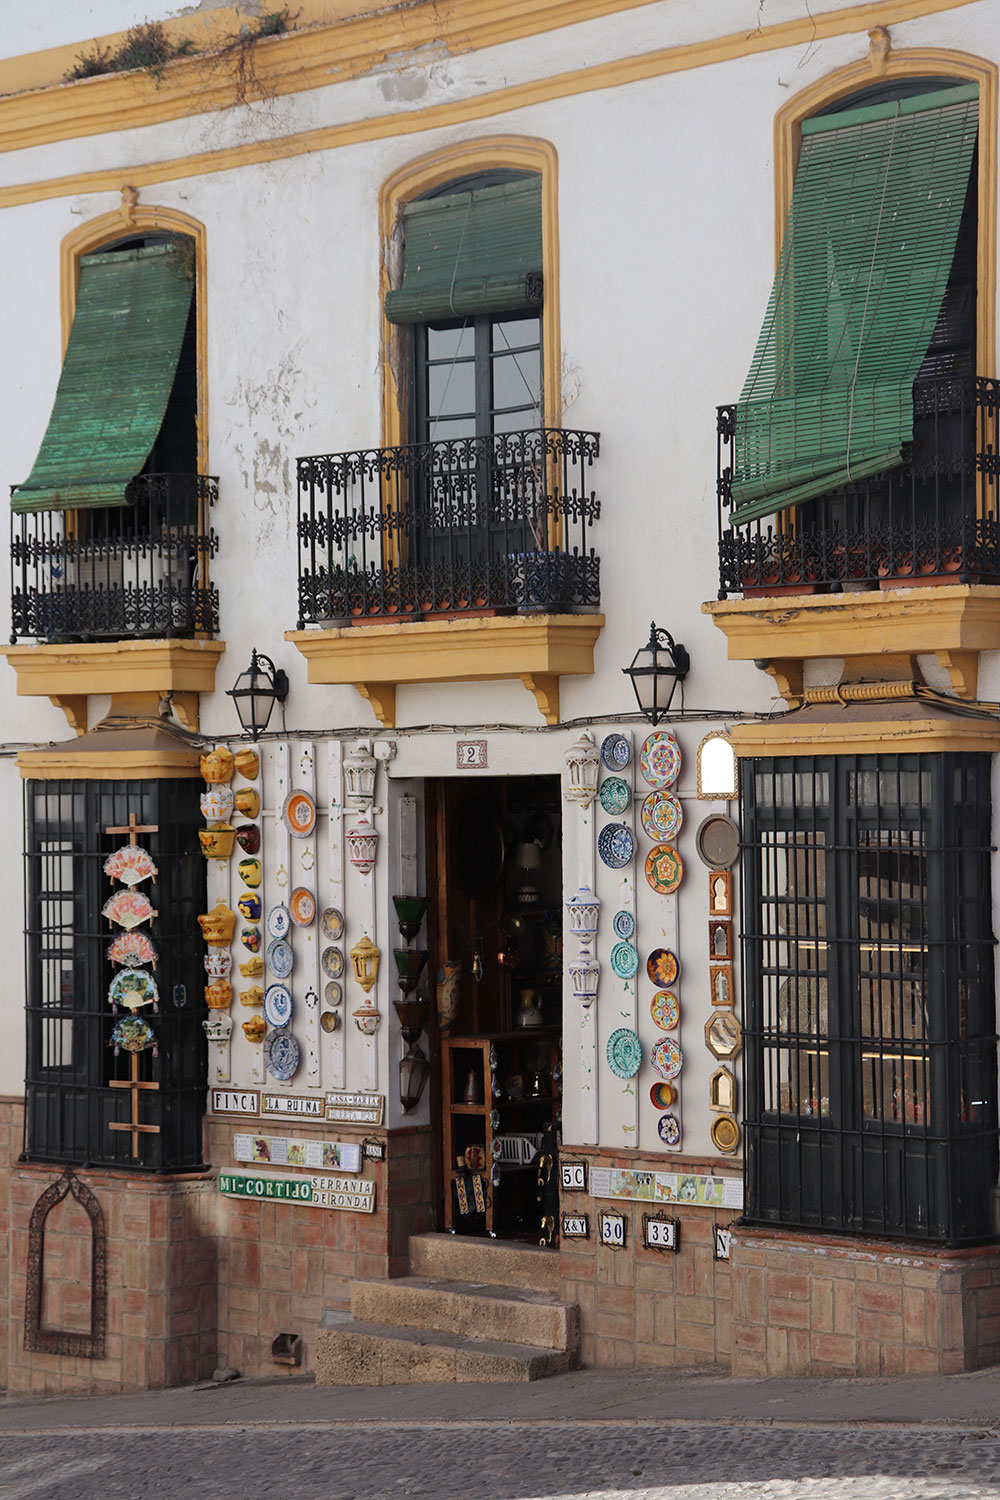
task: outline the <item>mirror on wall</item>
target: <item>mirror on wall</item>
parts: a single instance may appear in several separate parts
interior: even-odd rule
[[[738,794],[738,766],[734,747],[727,733],[723,731],[716,731],[704,737],[697,750],[697,797],[707,800],[734,800]]]

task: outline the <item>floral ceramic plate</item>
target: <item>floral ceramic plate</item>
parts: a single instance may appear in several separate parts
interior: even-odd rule
[[[670,950],[662,948],[650,953],[647,960],[647,975],[653,983],[662,987],[668,987],[676,982],[679,974],[679,962],[675,954]]]
[[[342,1000],[342,988],[338,980],[332,979],[326,983],[324,990],[324,999],[326,1004],[332,1007],[340,1004]]]
[[[645,875],[648,883],[654,891],[662,895],[669,895],[678,889],[683,876],[683,862],[675,847],[668,844],[658,844],[653,847],[646,856],[645,865]]]
[[[325,938],[332,942],[336,942],[342,937],[344,929],[344,919],[342,914],[338,909],[330,907],[324,911],[321,918],[321,930]]]
[[[622,778],[615,776],[608,776],[601,782],[598,795],[600,803],[605,812],[612,816],[619,816],[627,810],[632,800],[632,792],[627,782]]]
[[[639,1038],[634,1031],[624,1028],[620,1028],[613,1032],[607,1042],[606,1054],[609,1066],[616,1076],[623,1079],[631,1078],[638,1072],[642,1061],[642,1046]]]
[[[624,979],[629,979],[637,973],[639,959],[637,950],[631,942],[621,941],[612,948],[610,956],[611,966],[616,975]]]
[[[644,799],[641,810],[642,826],[647,835],[654,840],[672,841],[680,830],[683,820],[683,810],[679,799],[671,793],[661,788],[656,788]]]
[[[264,1014],[269,1024],[276,1028],[286,1025],[291,1018],[292,1012],[292,997],[288,988],[282,984],[268,986],[263,1003]]]
[[[612,733],[605,737],[602,742],[600,754],[602,761],[606,768],[614,772],[619,770],[628,765],[631,758],[631,747],[628,739],[620,733]]]
[[[132,1011],[137,1010],[148,1004],[156,1004],[159,998],[156,983],[150,974],[142,970],[124,969],[117,974],[110,985],[108,998],[111,1004]]]
[[[661,1116],[657,1123],[658,1134],[665,1145],[670,1146],[675,1146],[680,1142],[681,1133],[679,1121],[673,1114],[668,1113]]]
[[[127,888],[116,892],[103,906],[102,913],[108,920],[127,930],[140,925],[156,914],[146,894]]]
[[[635,918],[630,911],[622,909],[617,912],[613,920],[613,930],[620,939],[627,940],[631,938],[635,929]]]
[[[158,872],[157,867],[149,853],[139,846],[126,845],[110,855],[104,863],[104,872],[109,878],[116,880],[128,888],[134,886],[149,878],[155,878]]]
[[[677,1027],[679,1020],[679,1002],[676,994],[669,990],[661,990],[654,995],[650,1005],[651,1016],[656,1025],[663,1031],[672,1031]]]
[[[267,947],[265,958],[268,969],[279,979],[287,978],[291,974],[294,961],[292,949],[289,943],[281,939],[274,939]]]
[[[672,732],[659,730],[649,735],[645,741],[639,756],[639,766],[644,778],[652,787],[668,787],[676,781],[681,765],[681,752]]]
[[[138,932],[126,932],[119,935],[108,945],[107,956],[110,962],[131,967],[140,964],[156,964],[157,954],[154,944],[147,934]]]
[[[633,856],[635,847],[633,834],[625,824],[609,823],[602,828],[598,837],[598,852],[605,865],[612,869],[620,869],[628,865]]]
[[[650,1087],[650,1099],[653,1106],[657,1109],[668,1109],[677,1101],[678,1091],[674,1084],[663,1082],[657,1082]]]
[[[293,1077],[299,1066],[299,1046],[293,1035],[286,1028],[282,1027],[269,1032],[264,1042],[263,1051],[265,1066],[268,1072],[278,1081],[288,1081]]]
[[[315,918],[316,908],[315,898],[306,887],[297,887],[292,893],[289,899],[289,907],[292,919],[298,926],[309,926]]]
[[[683,1066],[683,1055],[677,1042],[671,1037],[664,1037],[653,1045],[650,1055],[650,1061],[656,1073],[668,1083],[678,1076]]]
[[[268,933],[272,938],[279,939],[286,937],[291,928],[291,915],[287,906],[281,904],[271,909],[268,915],[266,924]]]
[[[340,977],[344,969],[344,957],[341,950],[333,946],[329,946],[323,950],[321,957],[321,966],[324,973],[328,978],[335,979]]]
[[[301,790],[293,790],[287,797],[283,806],[281,816],[289,832],[296,838],[306,838],[313,831],[316,821],[316,808],[314,800],[308,792]]]

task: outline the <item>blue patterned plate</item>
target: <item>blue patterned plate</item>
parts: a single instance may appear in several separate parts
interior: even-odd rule
[[[599,800],[604,811],[612,816],[619,816],[627,810],[631,803],[632,797],[632,791],[628,784],[623,778],[616,776],[608,776],[602,782],[599,789]]]
[[[264,1015],[269,1024],[276,1028],[284,1026],[290,1021],[292,1013],[292,996],[286,985],[276,984],[268,987],[263,1004]]]
[[[633,859],[635,845],[633,835],[625,824],[609,823],[602,828],[598,837],[598,852],[602,861],[611,869],[622,869]]]
[[[632,913],[622,908],[616,913],[612,923],[615,934],[621,939],[626,940],[631,938],[635,929],[635,919]]]
[[[612,733],[605,737],[601,746],[601,759],[606,768],[612,771],[617,771],[628,765],[631,758],[631,747],[627,738],[619,733]]]
[[[631,942],[621,941],[612,948],[610,959],[612,970],[621,978],[628,979],[634,976],[637,971],[639,959],[637,950]]]
[[[668,1113],[661,1116],[657,1123],[658,1134],[665,1145],[673,1147],[679,1144],[681,1134],[679,1120],[672,1114]]]
[[[608,1039],[606,1053],[609,1066],[616,1076],[623,1079],[632,1078],[639,1070],[642,1060],[642,1048],[640,1040],[635,1032],[624,1027],[613,1032]]]
[[[281,939],[274,939],[268,946],[266,952],[266,961],[268,969],[279,979],[285,979],[291,974],[294,960],[291,946],[288,942]]]
[[[278,1081],[288,1081],[293,1077],[299,1066],[299,1047],[295,1038],[284,1026],[270,1031],[264,1041],[263,1052],[266,1070]]]

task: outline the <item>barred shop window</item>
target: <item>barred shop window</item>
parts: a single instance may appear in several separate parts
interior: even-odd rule
[[[29,1159],[167,1171],[199,1168],[203,1163],[201,1123],[207,1079],[206,1046],[200,1023],[203,976],[197,914],[204,909],[204,863],[197,848],[198,804],[188,781],[26,781],[27,1097],[25,1152]],[[110,896],[130,888],[111,879],[104,868],[108,856],[129,843],[128,828],[131,814],[139,828],[137,843],[151,855],[159,873],[131,888],[149,899],[155,915],[130,930],[152,947],[141,957],[113,962],[108,949],[128,929],[111,923],[101,912]],[[129,968],[152,977],[159,999],[132,1012],[126,1003],[113,1010],[110,994],[115,977]],[[133,1016],[151,1029],[152,1043],[138,1055],[135,1077],[142,1087],[133,1091],[132,1054],[114,1038],[116,1023]],[[110,1129],[131,1124],[135,1099],[138,1122],[157,1130]]]
[[[997,1068],[990,868],[990,757],[984,754],[756,759],[744,781],[744,815],[747,1215],[752,1222],[907,1236],[958,1244],[992,1237],[989,1196],[997,1174]]]

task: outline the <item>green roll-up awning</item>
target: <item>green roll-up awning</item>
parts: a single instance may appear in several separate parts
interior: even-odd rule
[[[972,84],[815,118],[804,123],[801,155],[775,279],[753,361],[736,410],[732,524],[739,525],[899,464],[913,435],[912,384],[926,355],[948,281],[976,142],[979,88]]]
[[[499,314],[538,306],[541,299],[542,257],[541,178],[532,178],[411,202],[403,208],[404,248],[404,275],[401,287],[386,294],[386,317],[393,323],[406,324],[480,314]]]
[[[161,427],[175,376],[194,286],[193,260],[182,243],[91,255],[82,259],[75,315],[50,419],[29,479],[12,491],[12,509],[22,511],[122,505],[129,481],[141,471]]]

